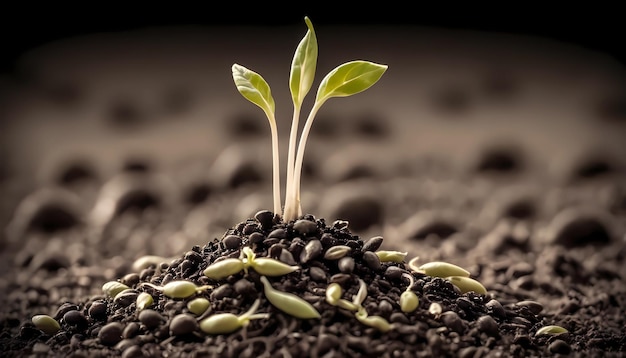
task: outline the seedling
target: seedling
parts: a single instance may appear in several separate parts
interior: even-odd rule
[[[319,85],[315,101],[306,120],[296,149],[296,144],[299,125],[299,120],[302,103],[312,86],[317,66],[318,48],[316,35],[312,24],[308,17],[304,17],[305,23],[309,29],[297,47],[292,61],[289,84],[294,108],[289,143],[288,155],[286,192],[284,210],[284,221],[290,221],[302,216],[300,186],[305,147],[311,127],[316,115],[323,104],[332,97],[347,97],[366,90],[376,83],[387,70],[388,66],[361,60],[351,61],[340,65],[331,71],[324,77]],[[282,216],[280,184],[280,167],[278,137],[275,115],[275,102],[272,96],[270,86],[261,75],[238,64],[233,64],[232,69],[233,79],[238,90],[246,99],[260,107],[266,115],[269,121],[272,139],[274,214]]]

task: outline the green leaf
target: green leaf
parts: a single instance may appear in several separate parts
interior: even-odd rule
[[[386,65],[382,65],[367,61],[358,60],[345,63],[337,67],[328,74],[321,82],[317,93],[316,102],[321,103],[332,97],[347,97],[363,91],[367,89],[377,82],[388,68]]]
[[[316,69],[318,54],[318,47],[317,40],[312,23],[306,16],[305,21],[309,29],[299,44],[295,52],[291,67],[290,80],[290,89],[295,107],[300,106],[311,88],[314,80]]]
[[[257,73],[237,64],[233,64],[232,71],[233,79],[238,90],[242,95],[246,99],[260,107],[266,114],[269,118],[273,118],[275,109],[275,103],[268,83]]]

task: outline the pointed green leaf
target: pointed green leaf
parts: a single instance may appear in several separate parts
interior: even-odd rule
[[[268,83],[257,73],[235,63],[232,67],[232,71],[233,79],[238,90],[242,95],[244,97],[264,110],[268,118],[273,118],[275,107],[275,103]]]
[[[388,68],[386,65],[382,65],[367,61],[358,60],[345,63],[337,67],[333,70],[324,78],[320,84],[317,94],[316,102],[321,103],[332,97],[347,97],[363,91],[367,89],[377,82]]]
[[[317,39],[311,22],[308,17],[305,17],[305,21],[309,29],[299,44],[295,52],[291,67],[290,80],[290,89],[295,107],[299,107],[312,86],[316,70],[318,51]]]

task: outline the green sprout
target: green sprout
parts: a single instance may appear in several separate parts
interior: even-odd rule
[[[269,276],[280,276],[288,274],[300,269],[300,266],[292,266],[271,258],[263,257],[257,258],[255,254],[250,247],[243,247],[239,258],[228,258],[214,263],[207,267],[204,271],[205,276],[215,280],[219,280],[238,273],[242,271],[246,272],[251,266],[258,274]]]
[[[288,155],[286,192],[284,210],[284,220],[290,221],[302,216],[300,186],[305,147],[310,130],[315,117],[322,105],[331,98],[350,96],[366,90],[376,83],[387,70],[388,66],[361,60],[351,61],[338,66],[327,74],[320,83],[314,103],[306,120],[296,150],[296,145],[301,107],[304,99],[312,86],[316,70],[318,51],[317,40],[313,26],[309,18],[304,18],[308,30],[296,49],[291,67],[289,85],[294,107],[289,143]],[[275,116],[275,104],[270,87],[261,75],[238,64],[233,64],[232,69],[233,79],[238,90],[242,96],[262,109],[269,120],[272,139],[273,173],[274,214],[282,216],[280,184],[279,155],[277,126]]]

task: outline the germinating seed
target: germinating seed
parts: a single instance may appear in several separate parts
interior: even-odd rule
[[[549,325],[541,328],[534,334],[536,335],[549,334],[554,335],[559,334],[566,333],[569,331],[568,330],[560,326],[553,325]]]
[[[110,281],[105,283],[102,287],[103,292],[108,296],[112,298],[116,296],[121,292],[131,288],[121,282],[115,281]]]
[[[418,265],[419,257],[420,256],[413,257],[415,258],[410,259],[407,265],[412,271],[419,272],[421,271]]]
[[[288,274],[296,271],[301,268],[298,266],[291,266],[271,258],[255,258],[251,263],[251,267],[253,267],[255,271],[261,275],[268,276],[280,276]]]
[[[188,302],[187,307],[189,311],[199,316],[206,312],[210,305],[210,301],[207,299],[203,297],[198,297]]]
[[[293,294],[277,290],[273,288],[268,280],[265,276],[261,276],[261,281],[264,287],[264,292],[266,297],[270,303],[280,310],[297,318],[305,319],[320,318],[321,316],[317,310],[310,304],[301,298]]]
[[[356,295],[353,296],[353,300],[352,303],[357,306],[361,306],[367,296],[368,292],[366,283],[361,279],[359,279],[359,289]]]
[[[445,278],[445,277],[454,276],[469,277],[470,273],[466,270],[456,265],[445,262],[436,261],[424,264],[419,267],[417,271],[422,272],[429,276]]]
[[[270,316],[267,314],[254,314],[260,305],[260,300],[257,298],[249,310],[240,316],[237,316],[231,313],[224,313],[216,314],[205,319],[200,322],[200,327],[202,331],[208,334],[224,334],[231,333],[242,327],[246,326],[250,320],[257,319],[265,319]]]
[[[158,266],[160,263],[170,261],[173,259],[159,256],[151,255],[147,255],[139,258],[133,262],[132,267],[133,271],[138,272],[142,270],[151,266]]]
[[[60,330],[60,324],[53,318],[47,315],[36,315],[31,318],[32,323],[36,326],[35,327],[38,329],[49,335],[53,335]]]
[[[146,292],[142,292],[137,296],[136,301],[136,306],[137,310],[142,310],[149,307],[153,304],[153,297],[148,293]]]
[[[330,248],[326,251],[324,255],[324,259],[331,260],[337,260],[346,256],[352,249],[352,248],[346,245],[338,245]]]
[[[211,316],[205,319],[200,322],[200,329],[204,332],[208,334],[224,334],[231,333],[237,330],[243,326],[242,322],[239,317],[231,313],[219,313]]]
[[[406,313],[408,313],[412,312],[416,310],[419,304],[419,300],[417,295],[412,291],[405,291],[401,294],[400,299],[400,306],[402,311]]]
[[[388,321],[382,317],[378,316],[368,316],[367,312],[362,307],[354,316],[362,323],[369,326],[377,329],[384,333],[392,329],[392,325]]]
[[[329,304],[334,305],[336,305],[336,303],[341,297],[342,293],[342,289],[340,285],[336,283],[332,283],[327,287],[326,292],[326,300]]]
[[[436,316],[438,316],[442,314],[443,310],[442,306],[438,303],[436,302],[432,302],[434,303],[431,303],[428,309],[428,312],[433,315]]]
[[[238,273],[244,269],[244,263],[242,260],[233,258],[228,258],[212,264],[207,267],[204,271],[204,275],[210,278],[215,280],[219,280]]]
[[[486,294],[487,292],[486,288],[479,282],[473,279],[468,277],[458,276],[451,276],[445,278],[453,284],[460,289],[462,293],[465,293],[473,291],[480,294]]]
[[[376,251],[375,253],[379,258],[381,262],[387,262],[402,263],[406,257],[408,253],[407,252],[391,251]]]
[[[180,280],[182,281],[172,281],[163,286],[162,290],[164,295],[171,298],[185,298],[189,297],[198,292],[208,289],[212,288],[212,286],[205,286],[197,287],[193,282]]]

